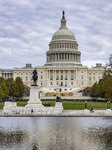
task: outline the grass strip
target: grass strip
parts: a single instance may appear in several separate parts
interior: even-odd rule
[[[42,101],[42,104],[45,106],[50,106],[54,107],[55,105],[55,101]]]
[[[63,104],[63,108],[66,109],[68,109],[81,110],[85,109],[85,102],[79,101],[63,101],[62,104]],[[92,109],[90,108],[96,109],[100,109],[98,110],[103,109],[107,109],[107,103],[105,102],[87,102],[87,109]],[[45,106],[50,106],[54,107],[55,105],[55,101],[42,101],[42,104]],[[23,106],[27,105],[27,101],[17,101],[17,106],[20,107],[25,107]],[[3,109],[4,103],[5,102],[0,102],[0,109]],[[112,104],[111,102],[110,107],[112,110]]]
[[[5,102],[0,102],[0,109],[3,109],[4,103]]]
[[[23,106],[27,105],[27,101],[17,101],[17,106],[20,107],[25,107]]]

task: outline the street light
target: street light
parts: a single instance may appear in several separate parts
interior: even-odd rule
[[[87,109],[87,101],[85,101],[85,109]]]

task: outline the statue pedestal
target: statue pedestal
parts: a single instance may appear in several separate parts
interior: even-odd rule
[[[6,101],[4,104],[4,108],[3,109],[4,113],[9,114],[15,112],[17,108],[16,102],[14,102]]]
[[[41,100],[40,102],[39,93],[39,87],[37,86],[31,86],[30,91],[30,98],[27,105],[26,104],[25,108],[28,113],[31,112],[29,113],[34,113],[38,111],[41,111],[42,110],[44,106],[43,107]]]
[[[57,102],[55,104],[54,111],[57,115],[57,113],[62,113],[63,109],[62,102]]]

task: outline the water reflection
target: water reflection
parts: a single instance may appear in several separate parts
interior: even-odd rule
[[[22,117],[18,118],[9,117],[11,118],[0,118],[0,150],[111,150],[112,148],[112,119],[110,118],[92,118],[70,117],[71,118],[64,117],[60,118],[56,117],[47,117],[29,118],[31,117],[26,118]]]

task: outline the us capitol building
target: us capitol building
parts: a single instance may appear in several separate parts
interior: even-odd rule
[[[49,92],[51,91],[52,92],[56,90],[56,88],[61,88],[63,92],[64,91],[73,91],[92,86],[96,81],[98,82],[102,77],[104,71],[104,67],[99,63],[97,63],[95,67],[89,68],[87,66],[83,66],[81,63],[81,53],[78,48],[78,44],[73,33],[67,28],[66,23],[65,14],[63,10],[63,12],[61,21],[61,25],[58,31],[56,31],[52,37],[52,39],[49,44],[49,49],[46,53],[46,63],[44,66],[36,67],[38,74],[38,82],[37,84],[42,88]],[[29,85],[33,84],[32,83],[32,73],[34,69],[31,64],[26,64],[26,67],[20,68],[15,68],[11,70],[1,69],[0,70],[0,76],[4,77],[6,79],[11,77],[15,78],[19,76],[23,80],[24,84]]]

